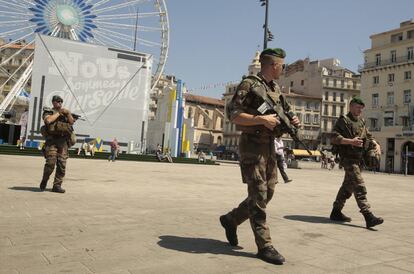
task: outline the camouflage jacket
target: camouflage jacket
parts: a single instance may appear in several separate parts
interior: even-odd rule
[[[71,125],[67,121],[66,117],[62,116],[60,116],[57,120],[49,124],[45,124],[47,131],[47,133],[45,137],[47,143],[62,144],[66,143],[68,138],[69,138],[70,134]],[[49,116],[57,113],[58,111],[53,108],[51,109],[44,110],[44,111],[42,115],[43,121]]]
[[[290,106],[282,94],[279,87],[276,82],[272,81],[268,84],[260,73],[256,76],[249,76],[244,78],[238,86],[234,95],[227,107],[227,115],[229,120],[232,120],[241,113],[245,113],[253,115],[263,115],[257,110],[263,103],[263,97],[269,96],[277,104],[281,104],[286,111],[290,111]],[[252,126],[244,126],[236,125],[236,129],[246,133],[252,133],[256,131],[268,136],[272,135],[279,138],[282,134],[277,128],[272,132],[262,125]]]
[[[361,160],[364,155],[364,152],[367,148],[372,146],[372,142],[374,139],[372,135],[368,130],[365,124],[365,121],[361,118],[354,118],[350,112],[346,115],[341,115],[340,117],[334,126],[332,133],[331,143],[337,147],[341,159]],[[350,145],[341,145],[340,143],[343,138],[352,139],[356,137],[359,137],[363,140],[364,144],[362,148],[357,147]]]

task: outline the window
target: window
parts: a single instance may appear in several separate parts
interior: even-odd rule
[[[292,80],[290,83],[290,87],[293,87],[294,83]]]
[[[304,86],[304,80],[301,80],[301,85]]]
[[[393,105],[394,103],[394,92],[388,92],[387,95],[387,105]]]
[[[341,80],[341,88],[344,88],[345,87],[344,80]]]
[[[393,63],[395,63],[397,58],[396,57],[396,50],[392,50],[390,53],[391,61]]]
[[[376,64],[377,66],[381,64],[381,54],[376,54],[375,56],[376,60]]]
[[[406,104],[411,103],[411,90],[404,90],[404,94],[403,96],[405,105]]]
[[[384,126],[393,126],[394,122],[394,113],[395,112],[389,111],[384,113]]]
[[[332,116],[336,116],[337,115],[336,112],[336,105],[333,105],[332,108]]]
[[[408,47],[407,50],[407,59],[410,60],[414,60],[414,47]]]
[[[319,103],[317,102],[315,102],[314,106],[314,110],[317,111],[319,111]]]
[[[337,79],[334,79],[334,83],[333,84],[335,88],[337,85]]]
[[[351,82],[353,83],[353,89],[357,89],[357,82],[355,81]]]
[[[317,114],[316,113],[313,117],[313,124],[319,124],[319,115]]]
[[[388,75],[388,82],[394,82],[395,76],[395,74],[393,73],[389,74]]]
[[[371,130],[375,130],[378,129],[378,120],[374,118],[370,118],[370,128]]]
[[[324,115],[328,115],[328,104],[325,104],[324,107],[324,113],[323,111]]]
[[[335,119],[332,119],[332,127],[334,127],[335,123],[336,125],[337,119],[333,118]]]
[[[411,71],[405,71],[404,74],[404,80],[410,80],[411,78]]]
[[[403,127],[407,127],[410,126],[410,117],[401,117],[401,124]]]
[[[333,101],[336,101],[336,92],[333,92]]]
[[[407,31],[407,39],[413,39],[414,37],[414,30],[409,30],[411,31]]]
[[[328,94],[329,96],[328,92],[325,92],[325,100],[328,101],[328,96],[329,98]]]
[[[304,123],[309,124],[311,119],[310,118],[310,114],[306,114],[305,116],[305,120]]]
[[[344,95],[342,92],[340,95],[340,102],[344,102]]]
[[[403,33],[396,33],[398,34],[391,35],[391,42],[393,43],[398,42],[403,40]]]
[[[344,106],[340,106],[340,115],[344,115]]]
[[[327,126],[328,122],[325,118],[323,121],[323,128],[326,132],[327,129]]]
[[[372,108],[377,108],[379,104],[379,94],[377,93],[373,94],[372,95]]]
[[[298,101],[297,99],[295,109],[301,109],[302,107],[302,103],[299,99]]]
[[[306,102],[306,108],[307,110],[311,110],[311,102]]]
[[[373,84],[375,85],[379,84],[379,76],[374,76],[373,79]]]
[[[192,109],[193,108],[189,107],[188,112],[188,118],[192,118]]]
[[[329,86],[329,78],[325,78],[325,85],[328,86]]]

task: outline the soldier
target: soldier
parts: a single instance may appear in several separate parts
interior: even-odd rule
[[[274,139],[282,135],[280,119],[274,114],[262,115],[258,109],[263,102],[263,97],[269,96],[276,103],[281,105],[286,111],[290,111],[290,106],[282,95],[278,86],[274,80],[279,78],[284,69],[284,59],[286,55],[284,49],[276,48],[274,49],[266,49],[260,54],[261,70],[257,76],[249,76],[243,79],[227,108],[228,117],[236,125],[238,130],[242,131],[239,144],[240,165],[243,183],[247,184],[248,190],[248,197],[235,209],[220,217],[220,223],[224,227],[227,239],[232,246],[238,246],[237,226],[249,218],[258,250],[257,257],[267,262],[275,264],[283,264],[285,259],[272,245],[269,228],[266,222],[266,205],[272,198],[277,181],[276,158]],[[291,123],[296,126],[300,124],[299,119],[293,115]]]
[[[56,164],[56,172],[52,190],[52,192],[62,193],[66,192],[61,186],[65,173],[66,165],[66,161],[68,157],[68,144],[72,130],[72,126],[75,121],[70,111],[62,107],[63,99],[59,96],[55,95],[52,99],[53,108],[44,111],[43,118],[47,131],[44,151],[44,155],[46,159],[42,180],[40,184],[40,190],[44,191],[46,187],[48,180],[54,169]]]
[[[384,220],[374,216],[370,210],[370,206],[366,196],[367,192],[364,181],[361,176],[361,170],[360,166],[362,162],[364,151],[364,146],[372,146],[376,148],[376,154],[381,155],[381,150],[380,145],[375,141],[371,134],[367,129],[365,125],[365,121],[361,118],[362,111],[365,105],[359,97],[354,97],[350,103],[350,110],[348,114],[339,118],[333,129],[333,136],[331,140],[332,144],[336,145],[339,153],[341,164],[344,168],[345,172],[345,177],[342,185],[339,190],[330,215],[331,220],[343,222],[350,222],[351,218],[345,215],[341,212],[345,204],[346,200],[354,194],[358,206],[365,219],[367,228],[382,224]]]

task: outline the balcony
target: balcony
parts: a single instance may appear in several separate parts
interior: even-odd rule
[[[406,63],[414,63],[414,58],[408,59],[408,57],[406,56],[400,56],[402,57],[397,57],[395,60],[391,59],[383,60],[380,62],[372,62],[363,64],[358,66],[358,71],[361,72],[364,70],[378,68]]]
[[[403,132],[410,132],[414,131],[414,126],[403,126],[402,129]]]

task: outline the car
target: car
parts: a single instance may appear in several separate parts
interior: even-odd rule
[[[310,158],[303,158],[300,160],[304,161],[308,161],[306,162],[314,161]]]

